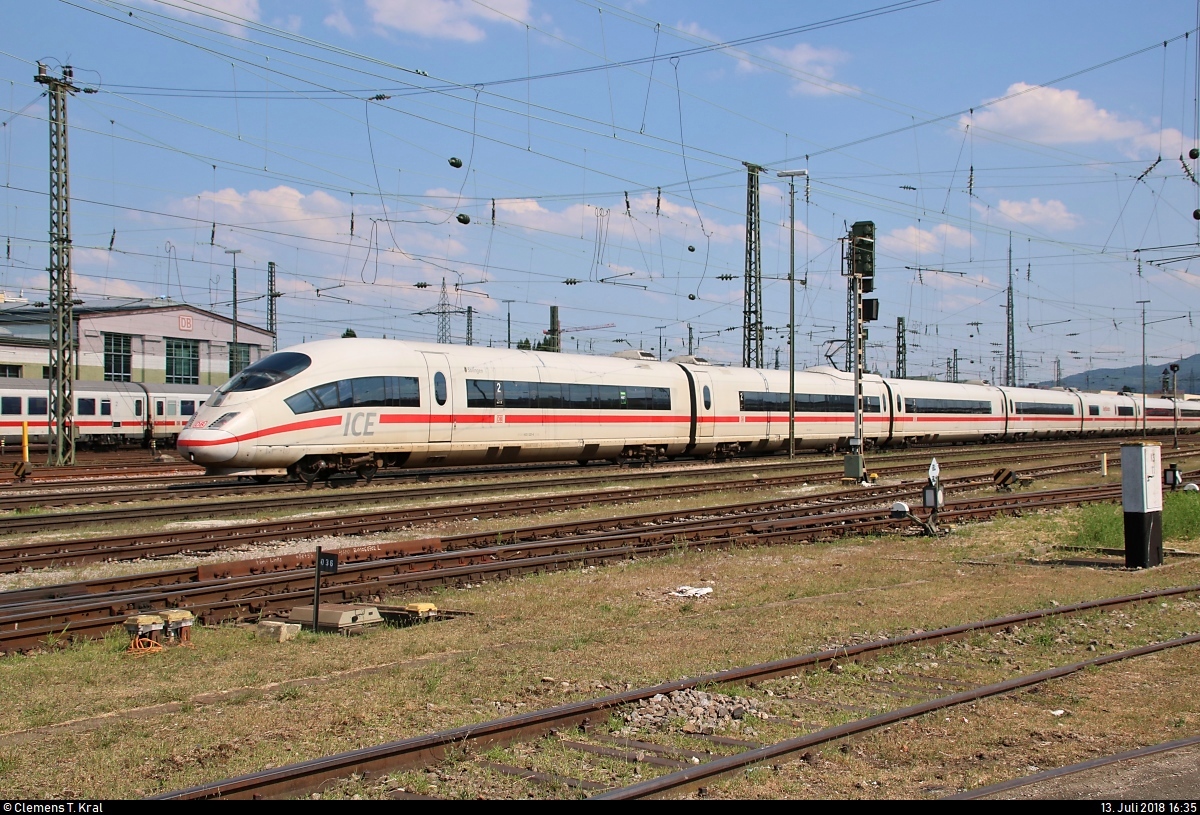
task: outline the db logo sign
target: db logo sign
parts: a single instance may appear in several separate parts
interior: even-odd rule
[[[180,331],[192,332],[193,328],[193,315],[179,315],[178,320],[178,326]]]

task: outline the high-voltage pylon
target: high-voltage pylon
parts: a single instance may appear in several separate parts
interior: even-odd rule
[[[743,161],[747,169],[746,238],[743,344],[743,366],[749,368],[762,368],[764,364],[764,331],[762,301],[762,264],[761,257],[759,175],[763,167]]]
[[[278,350],[276,299],[283,295],[276,290],[276,265],[274,261],[268,261],[267,296],[267,314],[268,330],[272,335],[272,351]]]
[[[897,320],[896,363],[895,377],[901,379],[907,378],[907,350],[906,341],[905,318],[898,316]]]
[[[466,314],[466,309],[450,305],[445,279],[443,277],[439,300],[436,308],[417,312],[418,315],[436,314],[438,318],[437,343],[442,344],[451,344],[451,314]]]
[[[49,413],[48,442],[48,466],[74,465],[75,449],[73,414],[73,348],[73,294],[71,256],[67,96],[80,90],[73,83],[73,69],[64,65],[61,79],[49,76],[46,66],[39,63],[35,82],[46,86],[49,103],[50,165],[50,220],[49,243],[50,251],[48,300],[50,309],[48,397]]]

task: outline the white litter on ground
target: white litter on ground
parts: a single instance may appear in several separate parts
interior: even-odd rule
[[[680,587],[673,592],[669,592],[670,596],[691,598],[704,596],[713,592],[712,587],[705,587],[697,588],[685,585]]]

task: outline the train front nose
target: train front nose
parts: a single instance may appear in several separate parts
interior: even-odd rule
[[[178,450],[192,462],[204,465],[214,465],[229,462],[247,445],[252,445],[253,421],[252,414],[244,411],[230,411],[209,422],[198,418],[180,433],[176,445]]]

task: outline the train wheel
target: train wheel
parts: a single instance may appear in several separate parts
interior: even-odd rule
[[[305,483],[307,487],[311,487],[316,480],[321,476],[324,470],[322,463],[308,464],[303,462],[295,466],[296,475]]]
[[[369,485],[379,469],[375,464],[360,466],[356,471],[358,476],[364,479],[365,485]]]

